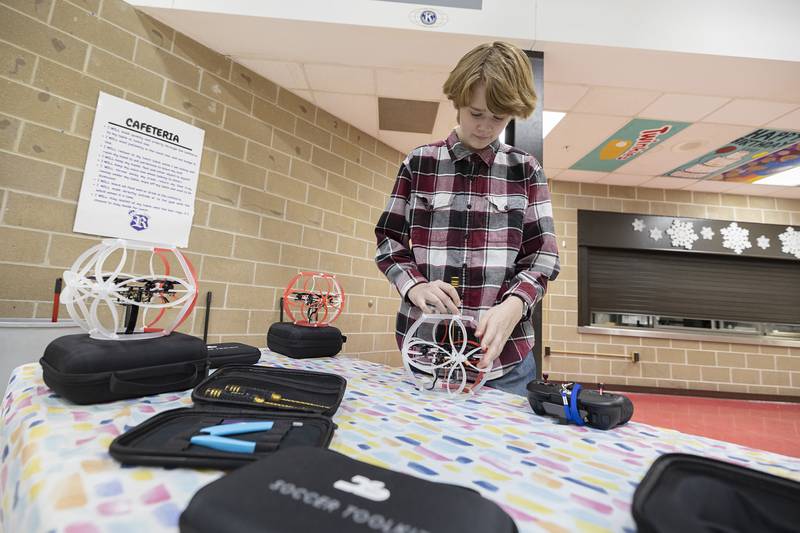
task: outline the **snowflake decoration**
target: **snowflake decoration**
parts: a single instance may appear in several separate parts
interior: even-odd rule
[[[654,241],[658,241],[662,238],[663,234],[662,230],[657,228],[654,228],[650,229],[650,238],[654,240]]]
[[[715,234],[711,227],[704,226],[701,230],[700,234],[701,234],[704,240],[711,240]]]
[[[737,222],[732,222],[726,227],[721,229],[720,232],[723,236],[723,247],[733,250],[737,254],[741,254],[744,249],[751,248],[752,244],[749,240],[749,230],[738,226]]]
[[[757,242],[757,246],[763,250],[765,250],[770,247],[770,239],[765,236],[766,235],[762,235],[756,239]]]
[[[641,219],[636,218],[632,223],[632,224],[634,231],[641,232],[644,230],[645,226],[644,221]]]
[[[692,250],[694,241],[699,239],[693,228],[693,223],[674,219],[670,227],[666,231],[671,239],[671,245],[674,247],[681,247]]]
[[[796,231],[793,227],[787,227],[785,232],[782,233],[778,236],[782,244],[781,252],[792,255],[796,258],[800,260],[800,232]]]

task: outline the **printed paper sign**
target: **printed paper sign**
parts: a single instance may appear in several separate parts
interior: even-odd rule
[[[99,96],[85,168],[74,227],[75,232],[85,233],[183,247],[187,246],[191,227],[204,134],[203,130],[159,112],[101,92]]]
[[[687,163],[665,174],[665,176],[700,179],[707,178],[733,169],[800,141],[800,132],[764,129],[758,129],[719,148]]]
[[[591,152],[573,165],[571,169],[609,172],[615,170],[629,161],[641,155],[654,146],[687,127],[690,123],[644,119],[633,119]]]
[[[800,143],[795,144],[781,149],[730,170],[715,178],[723,181],[744,182],[751,183],[798,166],[800,166]]]

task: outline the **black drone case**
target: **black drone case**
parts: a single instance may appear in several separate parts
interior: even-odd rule
[[[685,454],[665,454],[655,460],[634,493],[632,512],[639,533],[736,532],[779,532],[783,533],[796,532],[800,524],[800,483],[787,479],[733,464],[703,457]]]
[[[269,327],[267,338],[267,346],[271,351],[294,358],[314,358],[335,356],[340,352],[346,339],[338,328],[330,325],[317,327],[303,326],[287,322],[276,322]]]
[[[419,532],[455,533],[472,532],[513,533],[518,531],[511,517],[498,505],[473,490],[459,486],[432,482],[358,461],[332,451],[309,448],[292,448],[283,450],[210,483],[196,493],[180,517],[180,531],[184,533],[297,533],[320,532],[355,533],[378,532]]]
[[[261,352],[258,348],[237,342],[229,342],[225,343],[208,344],[207,349],[210,366],[210,368],[217,368],[232,364],[255,364],[260,360]]]
[[[49,343],[40,361],[44,382],[57,394],[77,404],[95,404],[192,388],[206,377],[208,360],[206,345],[201,338],[174,332],[167,336],[137,340],[96,340],[85,334],[66,335],[58,338]]]
[[[159,413],[121,435],[112,442],[109,451],[112,457],[124,464],[175,467],[234,469],[270,455],[280,449],[299,447],[328,447],[336,427],[331,418],[341,403],[346,387],[346,379],[334,374],[259,366],[231,365],[220,368],[196,387],[192,393],[193,407],[175,409]],[[243,422],[274,422],[271,430],[231,436],[238,440],[254,442],[259,446],[252,454],[219,450],[192,444],[189,439],[199,434],[204,427]]]

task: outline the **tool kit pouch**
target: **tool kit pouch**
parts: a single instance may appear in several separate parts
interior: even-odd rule
[[[346,340],[339,329],[333,326],[313,327],[297,325],[289,322],[277,322],[270,326],[267,336],[267,345],[270,350],[279,354],[294,358],[313,358],[335,356],[341,351],[343,344]]]
[[[455,485],[433,482],[358,461],[332,451],[309,448],[293,448],[279,451],[271,456],[235,471],[201,488],[193,497],[178,520],[181,533],[215,533],[225,531],[241,533],[291,533],[324,532],[351,533],[384,532],[451,533],[474,532],[513,533],[519,531],[512,519],[500,506],[471,489]]]
[[[109,452],[115,459],[124,464],[177,467],[233,469],[270,455],[280,449],[296,447],[327,448],[337,427],[331,418],[342,401],[347,381],[339,375],[316,372],[258,366],[230,365],[219,369],[197,386],[192,393],[194,407],[175,409],[158,414],[119,436],[112,442]]]
[[[688,454],[673,453],[663,455],[655,460],[635,491],[632,506],[632,514],[640,533],[732,532],[796,532],[800,521],[800,483],[735,464]]]
[[[207,359],[206,345],[200,338],[175,332],[167,336],[138,340],[94,340],[87,334],[64,335],[49,343],[40,362],[43,372],[43,378],[48,387],[64,398],[78,404],[94,404],[188,389],[192,388],[206,377]]]
[[[210,368],[217,368],[232,364],[255,364],[260,360],[261,352],[258,348],[241,343],[233,342],[209,344],[207,346]]]

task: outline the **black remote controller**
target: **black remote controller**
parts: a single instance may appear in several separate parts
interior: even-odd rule
[[[630,399],[623,395],[610,393],[603,393],[593,390],[582,389],[578,392],[577,405],[578,413],[588,426],[598,429],[605,430],[627,423],[633,415],[633,404]],[[549,415],[567,419],[564,409],[564,398],[562,394],[562,385],[538,380],[533,380],[527,386],[529,403],[536,414],[542,416]],[[565,386],[567,402],[571,402],[572,384]]]

